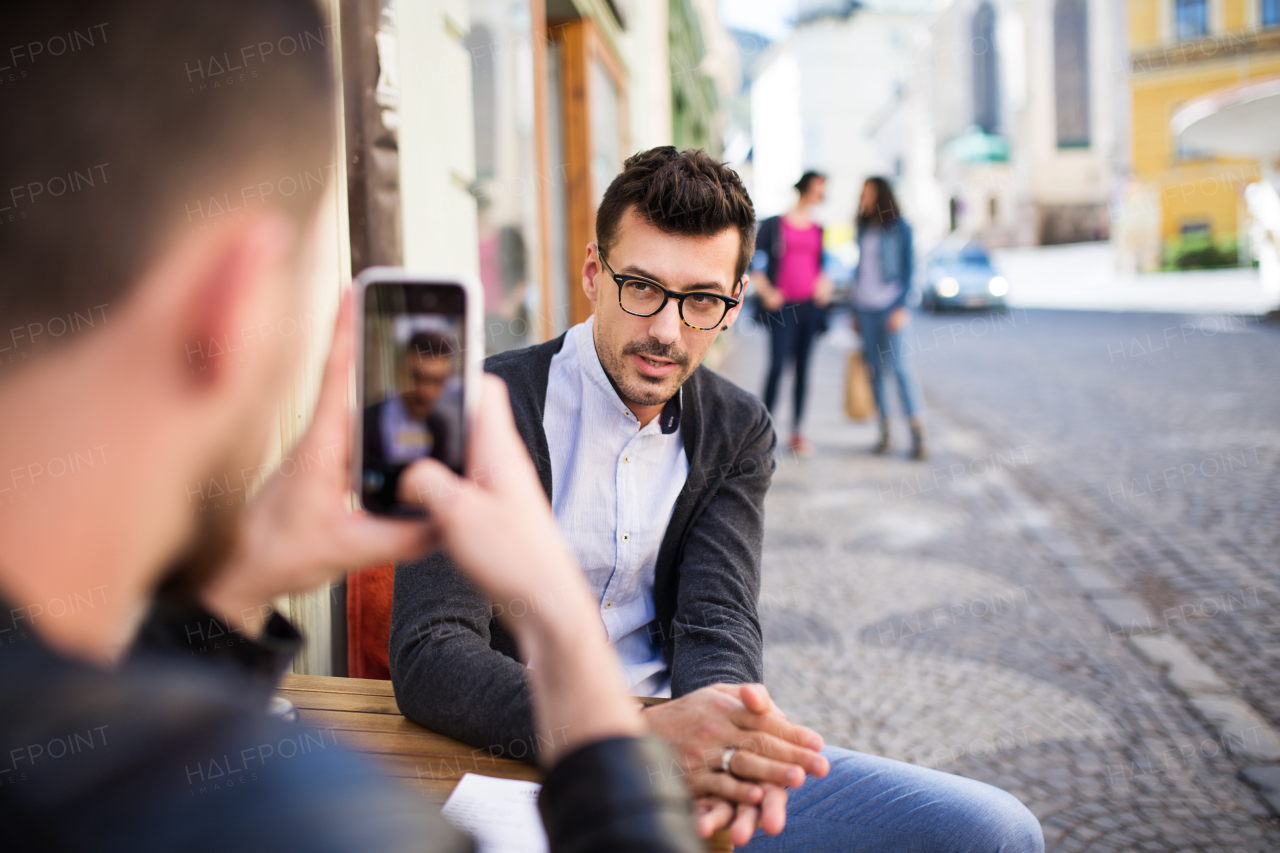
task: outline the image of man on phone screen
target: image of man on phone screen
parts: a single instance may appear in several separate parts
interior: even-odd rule
[[[367,501],[394,502],[395,484],[400,470],[419,458],[435,458],[454,468],[460,452],[461,386],[457,338],[448,331],[425,330],[413,333],[405,345],[396,349],[393,392],[380,402],[367,406],[363,414],[363,442],[365,466],[364,487]]]

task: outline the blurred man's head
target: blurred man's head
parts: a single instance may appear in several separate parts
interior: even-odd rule
[[[441,332],[418,332],[411,337],[406,347],[406,389],[403,395],[406,410],[416,420],[425,420],[434,410],[436,405],[446,388],[449,378],[455,373],[457,343],[451,336]]]
[[[671,398],[702,361],[719,331],[734,323],[740,309],[724,300],[740,300],[744,291],[743,277],[754,249],[754,210],[738,175],[699,149],[680,151],[668,146],[644,151],[629,158],[604,195],[596,216],[597,244],[590,245],[583,271],[583,289],[595,305],[594,324],[595,345],[603,367],[624,402],[642,407],[659,406]],[[677,292],[698,294],[686,300],[683,320],[675,298],[657,310],[663,296],[646,282]],[[637,316],[648,299],[655,299],[653,316]]]
[[[24,466],[71,453],[85,442],[103,446],[108,463],[72,477],[29,477],[20,503],[0,519],[6,530],[26,524],[6,545],[4,585],[11,596],[34,571],[57,561],[66,537],[52,524],[59,501],[66,525],[90,526],[118,511],[127,523],[102,528],[114,540],[102,557],[134,566],[129,578],[117,578],[115,595],[126,598],[153,584],[161,567],[188,551],[194,573],[218,562],[219,527],[232,512],[195,513],[211,479],[227,475],[233,487],[242,469],[259,463],[276,420],[275,405],[298,361],[299,337],[272,333],[305,307],[302,278],[314,211],[335,173],[332,141],[332,74],[327,53],[333,35],[310,0],[221,0],[216,3],[120,0],[116,2],[5,4],[0,27],[14,70],[0,90],[6,132],[0,135],[0,271],[0,328],[13,357],[0,366],[0,408],[7,420],[0,439],[0,467]]]

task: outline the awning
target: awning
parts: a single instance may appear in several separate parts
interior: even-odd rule
[[[1172,118],[1171,127],[1174,134],[1180,136],[1185,148],[1259,159],[1268,164],[1280,156],[1280,77],[1215,91],[1185,104]]]
[[[1010,153],[1010,144],[1006,137],[999,135],[986,133],[978,127],[972,126],[962,135],[946,143],[945,148],[946,153],[957,161],[969,163],[990,162],[1008,162]]]

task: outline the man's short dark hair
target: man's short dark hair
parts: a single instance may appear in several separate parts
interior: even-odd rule
[[[616,240],[619,223],[629,208],[665,233],[709,238],[731,228],[738,230],[740,244],[734,280],[741,279],[754,252],[755,215],[751,200],[738,175],[700,149],[688,149],[682,152],[671,146],[662,146],[635,154],[625,161],[623,170],[610,184],[597,211],[596,222],[597,243],[606,256]]]
[[[0,10],[0,35],[10,69],[0,90],[0,112],[6,124],[0,146],[0,329],[27,326],[46,330],[35,346],[68,340],[57,331],[80,325],[75,317],[106,319],[165,245],[193,231],[216,228],[269,205],[303,220],[339,173],[333,153],[333,75],[328,56],[336,30],[326,24],[313,0],[219,0],[215,3],[150,0],[39,2],[20,0]]]
[[[450,333],[439,331],[428,330],[414,333],[405,346],[408,354],[419,358],[452,357],[456,355],[458,348],[456,338]]]

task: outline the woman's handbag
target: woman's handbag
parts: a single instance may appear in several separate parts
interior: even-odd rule
[[[846,384],[845,405],[847,416],[856,421],[868,420],[876,415],[876,407],[871,387],[869,372],[860,350],[855,350],[849,354]]]

